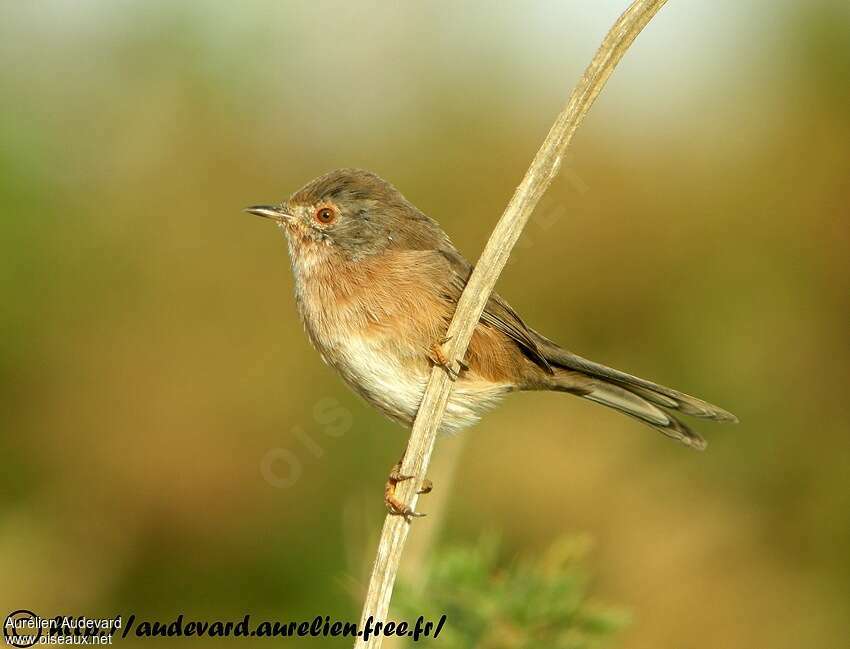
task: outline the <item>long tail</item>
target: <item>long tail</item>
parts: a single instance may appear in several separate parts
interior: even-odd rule
[[[670,410],[697,417],[722,422],[738,422],[737,418],[732,414],[703,400],[582,358],[558,347],[544,338],[546,344],[540,346],[543,354],[553,367],[555,372],[551,379],[552,389],[568,392],[612,408],[631,416],[654,428],[663,434],[698,450],[702,450],[708,445],[703,438],[672,414]]]

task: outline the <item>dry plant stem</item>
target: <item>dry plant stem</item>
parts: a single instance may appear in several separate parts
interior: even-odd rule
[[[539,200],[558,172],[563,155],[579,125],[615,67],[638,34],[667,0],[635,0],[609,31],[583,76],[573,91],[565,108],[559,115],[492,233],[461,297],[448,331],[444,350],[449,359],[463,359],[474,329],[512,249]],[[415,509],[417,498],[416,490],[427,470],[437,434],[452,386],[451,381],[443,369],[435,367],[432,371],[414,423],[401,470],[404,475],[416,475],[417,479],[400,483],[396,495]],[[386,621],[391,597],[410,523],[400,516],[386,516],[361,618],[361,624],[371,615],[375,621]],[[375,649],[381,646],[382,636],[376,635],[365,641],[358,637],[354,649]]]
[[[405,548],[404,561],[400,563],[398,579],[404,581],[414,595],[420,595],[425,591],[426,583],[427,559],[432,546],[439,535],[457,487],[457,467],[461,463],[470,435],[458,435],[448,439],[441,440],[439,452],[433,454],[427,476],[433,479],[436,486],[433,492],[422,501],[427,507],[427,518],[419,520],[427,525],[417,525],[416,534],[408,536]],[[411,647],[409,638],[389,637],[384,639],[383,649],[399,649]]]

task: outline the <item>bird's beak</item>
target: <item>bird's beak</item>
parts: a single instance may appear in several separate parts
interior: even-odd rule
[[[245,212],[262,217],[271,219],[278,222],[283,223],[289,221],[292,217],[292,215],[285,211],[282,206],[255,205],[244,209]]]

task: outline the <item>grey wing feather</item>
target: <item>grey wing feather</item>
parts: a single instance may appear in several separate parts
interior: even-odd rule
[[[495,291],[489,298],[481,317],[481,322],[503,333],[516,342],[525,355],[548,373],[553,374],[552,366],[540,349],[532,331],[522,320],[518,314]],[[444,248],[439,251],[447,260],[453,273],[453,285],[457,292],[456,300],[465,287],[473,268],[454,248]]]

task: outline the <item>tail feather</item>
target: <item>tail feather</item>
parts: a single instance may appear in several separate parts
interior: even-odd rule
[[[552,365],[581,373],[620,386],[654,404],[693,416],[717,421],[738,423],[737,417],[724,409],[692,396],[678,391],[580,357],[559,347],[541,335],[534,332],[540,339],[540,348],[543,355]]]
[[[704,450],[708,444],[701,436],[667,411],[635,392],[616,384],[574,372],[557,369],[553,377],[554,389],[569,392],[619,411],[636,419],[650,426],[663,434],[697,450]]]

